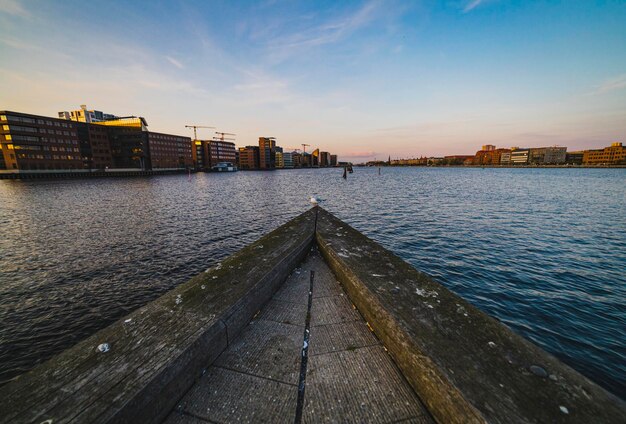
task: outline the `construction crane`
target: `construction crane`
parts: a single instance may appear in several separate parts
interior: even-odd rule
[[[197,140],[197,128],[204,128],[215,129],[215,127],[209,126],[191,125],[185,125],[186,128],[193,128],[194,132],[194,141]]]
[[[234,138],[225,137],[225,135],[229,135],[233,136],[237,135],[233,133],[219,132],[216,131],[215,134],[221,135],[221,137],[214,137],[215,140],[224,141],[226,140],[233,141],[236,139]]]
[[[302,144],[303,148],[303,153],[306,153],[306,147],[311,145],[307,144],[304,144],[304,143]]]

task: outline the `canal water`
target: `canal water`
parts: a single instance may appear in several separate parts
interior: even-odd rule
[[[308,200],[312,194],[323,199],[322,206],[499,320],[619,396],[626,396],[626,169],[527,169],[383,168],[380,176],[375,168],[357,168],[343,181],[341,169],[295,170],[163,176],[142,178],[43,181],[0,181],[0,384],[31,368],[162,294],[310,207]]]

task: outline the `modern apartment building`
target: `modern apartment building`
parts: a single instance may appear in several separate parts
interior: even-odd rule
[[[331,156],[330,162],[330,166],[337,166],[337,155],[331,155],[330,158]]]
[[[509,153],[511,152],[510,149],[497,148],[492,145],[484,145],[482,149],[475,154],[473,161],[474,165],[501,165],[501,158],[502,154]]]
[[[148,125],[146,120],[142,117],[136,117],[126,117],[92,123],[87,125],[101,126],[106,128],[109,140],[111,154],[113,163],[111,168],[116,169],[143,170],[148,170],[152,169],[149,151]]]
[[[331,156],[329,152],[325,152],[324,151],[320,152],[320,167],[329,167],[331,163]]]
[[[620,142],[614,142],[610,146],[603,149],[585,150],[583,156],[583,164],[589,165],[612,164],[626,164],[626,147]]]
[[[275,156],[276,152],[276,143],[274,137],[259,137],[259,169],[268,170],[276,168],[276,160]]]
[[[189,137],[166,134],[162,133],[148,132],[148,141],[151,169],[172,169],[193,167],[192,148],[191,138]]]
[[[279,151],[277,152],[276,153],[276,167],[280,169],[287,169],[294,168],[293,155],[289,152],[285,152]]]
[[[76,123],[58,119],[9,111],[0,111],[0,169],[12,171],[36,171],[69,170],[83,169],[84,165]]]
[[[236,164],[236,150],[235,143],[226,141],[218,140],[210,140],[205,144],[207,145],[208,159],[208,168],[214,166],[220,162],[228,162]]]
[[[244,147],[239,147],[239,161],[238,166],[240,170],[255,170],[259,169],[259,146],[248,146]]]
[[[0,114],[0,169],[7,171],[40,171],[127,169],[144,170],[187,167],[192,165],[191,144],[190,138],[167,134],[147,132],[147,123],[144,118],[136,117],[119,118],[87,123],[81,121],[53,118],[3,110]]]

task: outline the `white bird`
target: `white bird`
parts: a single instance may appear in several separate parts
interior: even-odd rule
[[[317,197],[312,196],[310,199],[310,203],[316,205],[320,202],[320,199],[315,198]]]

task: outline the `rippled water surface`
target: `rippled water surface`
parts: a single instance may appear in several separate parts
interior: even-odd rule
[[[323,206],[466,299],[623,398],[626,392],[626,169],[527,169],[399,168],[383,169],[380,177],[376,169],[358,168],[344,182],[338,169],[249,172],[166,176],[145,178],[48,181],[0,181],[0,382],[6,381],[73,344],[183,282],[310,207],[307,198],[314,194],[324,199]]]

